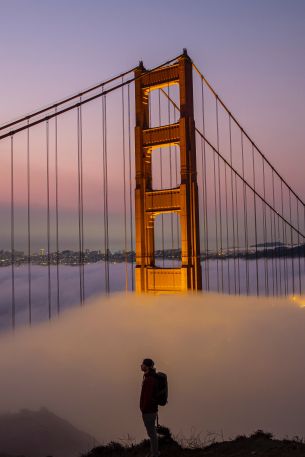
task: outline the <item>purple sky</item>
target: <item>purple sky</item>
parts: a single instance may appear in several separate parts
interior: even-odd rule
[[[153,8],[151,2],[132,0],[128,2],[120,1],[1,1],[0,34],[1,45],[0,124],[71,94],[134,66],[142,59],[147,67],[152,67],[181,53],[183,47],[187,48],[192,58],[245,128],[280,172],[300,195],[304,197],[304,181],[303,170],[305,142],[305,59],[305,5],[303,1],[224,1],[155,1]],[[62,178],[70,191],[74,182],[64,165]],[[88,164],[87,177],[95,176],[94,164]],[[88,198],[91,202],[96,189],[92,183],[91,194],[88,189]],[[8,199],[1,187],[2,207]],[[109,175],[115,182],[115,166]],[[38,158],[33,167],[39,171],[40,166]],[[7,159],[1,156],[3,171]],[[121,211],[118,203],[116,211]]]

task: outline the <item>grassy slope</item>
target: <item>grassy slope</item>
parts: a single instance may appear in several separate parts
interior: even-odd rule
[[[253,456],[258,457],[305,457],[305,444],[300,440],[274,440],[270,434],[259,431],[249,437],[243,436],[238,437],[233,440],[216,443],[203,447],[188,449],[183,448],[175,441],[170,437],[160,437],[160,445],[161,457],[249,457]],[[145,457],[149,452],[149,441],[146,440],[141,443],[129,447],[125,447],[117,443],[110,443],[106,446],[102,446],[92,449],[90,453],[82,457]]]

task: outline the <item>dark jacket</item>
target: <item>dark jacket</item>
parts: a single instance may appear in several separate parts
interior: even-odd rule
[[[140,401],[140,408],[143,413],[154,413],[158,411],[158,406],[157,402],[154,398],[156,393],[157,385],[156,373],[154,369],[150,369],[147,373],[144,374],[143,379],[141,394]]]

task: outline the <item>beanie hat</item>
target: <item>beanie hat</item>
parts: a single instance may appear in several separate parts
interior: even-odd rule
[[[154,362],[153,360],[149,358],[145,358],[143,361],[143,364],[148,367],[151,368],[154,366]]]

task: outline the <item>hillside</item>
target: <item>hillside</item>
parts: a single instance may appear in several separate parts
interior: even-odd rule
[[[48,456],[61,457],[78,457],[81,452],[86,452],[91,449],[95,441],[93,437],[79,430],[69,423],[44,408],[37,411],[23,410],[17,413],[8,413],[0,415],[0,457],[20,456],[31,457],[44,457]]]
[[[161,437],[160,444],[161,457],[249,457],[253,456],[258,457],[305,457],[305,443],[298,439],[292,440],[281,440],[273,439],[271,434],[258,431],[249,437],[244,436],[240,436],[230,441],[225,441],[211,444],[205,447],[182,448],[177,442],[170,437]],[[97,447],[81,457],[145,457],[149,452],[149,441],[145,439],[142,443],[128,447],[124,447],[120,444],[116,443],[110,443],[106,446]]]

